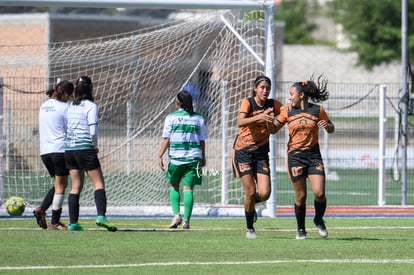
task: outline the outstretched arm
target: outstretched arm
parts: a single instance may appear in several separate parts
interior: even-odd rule
[[[268,130],[269,130],[271,134],[275,134],[276,133],[282,128],[284,124],[280,123],[275,117],[272,123],[267,123]]]

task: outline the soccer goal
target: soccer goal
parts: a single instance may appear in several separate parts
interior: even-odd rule
[[[195,206],[239,206],[243,204],[244,192],[239,180],[233,177],[231,166],[231,147],[238,130],[236,123],[241,99],[252,94],[252,82],[258,74],[266,74],[274,78],[273,14],[264,8],[253,10],[229,10],[212,12],[131,32],[92,39],[49,44],[0,46],[0,71],[3,106],[3,145],[2,200],[12,196],[21,196],[31,204],[39,204],[52,182],[41,162],[38,146],[38,109],[45,98],[44,91],[63,78],[74,82],[80,75],[89,75],[93,81],[95,99],[100,109],[99,154],[106,182],[108,207],[120,207],[134,213],[141,207],[169,207],[168,190],[164,172],[159,169],[156,159],[161,141],[161,133],[165,116],[174,109],[174,101],[178,91],[184,88],[193,94],[195,110],[206,118],[210,138],[206,142],[207,166],[199,170],[203,177],[203,184],[195,190]],[[81,200],[81,206],[94,206],[93,191],[90,183],[86,183]]]

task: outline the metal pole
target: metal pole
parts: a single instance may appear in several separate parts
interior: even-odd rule
[[[379,141],[378,164],[378,206],[382,206],[385,205],[385,165],[386,151],[385,147],[386,139],[386,98],[386,85],[380,85],[379,88]]]
[[[408,142],[407,137],[407,132],[408,128],[407,123],[409,97],[408,96],[408,62],[407,45],[408,47],[407,38],[407,29],[408,5],[407,0],[402,0],[402,11],[401,34],[401,49],[402,71],[402,111],[401,131],[402,141],[402,151],[401,184],[401,205],[404,206],[406,205],[407,195],[407,146]]]
[[[131,138],[132,134],[132,109],[132,105],[131,100],[127,101],[127,114],[126,121],[127,119],[126,128],[126,136],[127,140],[126,149],[126,171],[127,175],[130,175],[132,170],[131,166],[132,160]]]
[[[132,8],[155,9],[249,9],[247,10],[256,9],[262,9],[264,1],[238,0],[239,1],[225,0],[196,0],[198,1],[190,0],[14,0],[10,1],[6,0],[2,0],[0,4],[3,6],[23,6],[46,7],[86,7],[109,8]]]
[[[266,8],[265,23],[266,49],[265,64],[265,68],[266,74],[272,81],[270,96],[271,98],[275,98],[275,91],[276,83],[275,78],[274,55],[274,34],[275,30],[274,19],[274,8],[273,4]],[[275,135],[271,135],[269,139],[270,147],[269,157],[269,161],[271,174],[271,194],[269,198],[266,203],[266,209],[268,216],[272,217],[276,217],[276,208],[277,194],[276,190],[277,186],[276,177],[276,139]]]
[[[222,109],[222,161],[221,168],[222,174],[221,179],[222,177],[222,183],[221,202],[224,206],[228,204],[228,171],[229,171],[227,163],[228,155],[228,127],[229,107],[227,93],[228,89],[227,85],[227,81],[222,81],[221,84],[222,88],[222,92],[221,96],[222,98],[222,105],[221,103]]]
[[[1,139],[0,144],[0,205],[2,204],[3,194],[3,140],[2,141]],[[1,76],[0,79],[0,137],[3,139],[3,78]]]
[[[226,20],[222,14],[221,19],[226,26],[238,39],[243,45],[255,58],[262,66],[265,66],[265,63],[258,55],[254,50],[246,41],[234,28],[231,24],[231,23]]]

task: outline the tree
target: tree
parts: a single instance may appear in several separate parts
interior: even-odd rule
[[[350,51],[355,51],[358,55],[358,64],[370,69],[377,65],[384,63],[388,63],[395,60],[401,60],[401,1],[395,0],[333,0],[332,5],[332,15],[336,22],[341,24],[351,43]],[[414,56],[414,32],[408,29],[408,56]],[[414,18],[414,0],[409,0],[409,5],[408,18]],[[411,69],[412,65],[410,63],[409,68],[411,83],[413,83],[414,75]]]
[[[285,22],[284,41],[287,44],[311,44],[315,43],[311,33],[318,27],[314,24],[311,24],[309,19],[315,11],[309,7],[311,6],[307,0],[292,0],[290,1],[282,1],[282,5],[278,6],[275,15],[275,20]]]

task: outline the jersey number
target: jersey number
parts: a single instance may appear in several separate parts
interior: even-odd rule
[[[303,171],[302,167],[292,167],[291,170],[292,176],[295,177],[299,176],[303,174]]]
[[[239,163],[239,169],[241,173],[246,171],[250,170],[250,166],[249,163]]]

